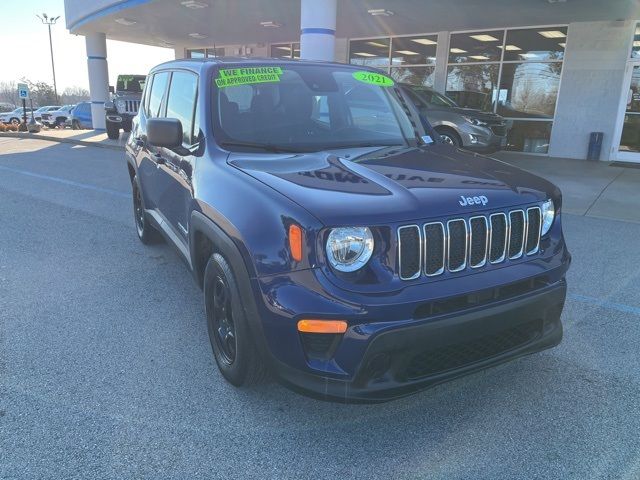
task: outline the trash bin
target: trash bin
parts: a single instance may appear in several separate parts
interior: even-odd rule
[[[590,137],[588,148],[587,160],[599,161],[602,147],[603,137],[603,132],[591,132]]]

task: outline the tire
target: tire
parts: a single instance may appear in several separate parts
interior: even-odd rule
[[[127,133],[131,132],[131,123],[128,123],[123,125],[123,131]]]
[[[255,346],[252,334],[244,311],[243,304],[234,274],[226,260],[219,253],[214,253],[210,258],[205,269],[204,282],[205,308],[207,319],[207,327],[214,356],[220,372],[227,381],[237,387],[257,384],[263,381],[267,372],[264,363],[261,359]]]
[[[120,132],[119,124],[112,122],[111,122],[107,120],[106,123],[106,127],[107,135],[109,139],[116,140],[119,138]]]
[[[21,121],[20,119],[13,117],[15,118],[11,118],[9,122],[12,125],[18,125],[22,122]]]
[[[132,186],[133,208],[134,220],[138,237],[143,244],[147,245],[161,242],[162,236],[149,221],[145,211],[144,201],[140,186],[136,175],[132,180]]]
[[[78,130],[80,129],[80,125],[78,121],[79,120],[73,120],[72,123],[72,129],[74,130]]]
[[[459,148],[462,146],[462,142],[458,134],[454,131],[450,129],[446,129],[436,129],[437,133],[441,136],[441,138],[445,143],[457,148]]]

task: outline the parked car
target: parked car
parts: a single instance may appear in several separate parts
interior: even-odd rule
[[[480,151],[498,151],[506,145],[508,129],[504,118],[494,113],[467,108],[461,108],[451,99],[427,87],[407,84],[403,84],[402,87],[423,116],[424,115],[433,127],[440,135],[445,142],[457,147],[462,147],[466,149]]]
[[[42,106],[37,109],[33,112],[34,114],[34,118],[37,122],[41,122],[42,120],[42,114],[45,113],[57,110],[61,108],[61,106]]]
[[[92,121],[91,102],[79,102],[71,111],[65,122],[65,126],[69,127],[75,130],[80,129],[93,129]]]
[[[215,359],[223,377],[236,386],[251,384],[270,371],[290,387],[307,394],[338,401],[380,401],[401,396],[453,378],[557,345],[562,339],[561,315],[566,295],[565,277],[571,258],[564,241],[560,217],[561,191],[548,181],[499,161],[450,147],[437,136],[390,77],[363,66],[275,59],[176,60],[157,66],[149,74],[143,102],[126,145],[126,160],[132,187],[134,221],[138,238],[145,244],[164,238],[177,249],[204,293],[208,331]]]
[[[6,113],[14,110],[18,107],[17,106],[11,103],[4,102],[0,102],[0,112]]]
[[[27,115],[31,115],[30,114],[32,110],[31,108],[22,109],[24,108],[20,107],[8,112],[0,113],[0,122],[7,124],[12,124],[17,125],[23,121],[24,111],[26,110]]]
[[[54,128],[60,126],[64,126],[66,121],[75,105],[65,105],[56,110],[46,112],[41,114],[42,118],[42,123],[50,128]]]
[[[119,75],[117,79],[116,88],[111,101],[105,104],[106,127],[108,138],[113,139],[119,139],[120,129],[130,133],[132,119],[137,114],[140,103],[142,93],[146,79],[146,75]]]

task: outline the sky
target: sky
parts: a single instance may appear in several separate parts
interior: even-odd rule
[[[35,16],[44,13],[52,17],[61,15],[56,25],[52,27],[52,35],[57,84],[60,93],[67,87],[79,86],[88,89],[88,80],[85,41],[83,36],[71,35],[65,27],[64,8],[64,0],[0,0],[0,37],[2,41],[0,47],[0,82],[17,81],[24,77],[32,81],[44,81],[53,84],[47,27]],[[168,49],[107,40],[107,50],[110,84],[114,85],[117,74],[145,74],[155,65],[174,58],[174,49]]]

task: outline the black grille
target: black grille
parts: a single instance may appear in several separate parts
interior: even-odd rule
[[[540,237],[541,217],[541,210],[537,207],[527,209],[527,232],[525,252],[528,254],[534,253],[538,250]]]
[[[490,216],[491,226],[490,253],[489,257],[491,262],[499,262],[503,260],[505,255],[507,236],[507,226],[506,215],[502,214],[495,214]]]
[[[448,231],[448,267],[450,271],[455,271],[462,270],[466,264],[467,230],[465,221],[461,219],[449,221],[447,225]]]
[[[488,234],[487,221],[485,217],[474,217],[469,220],[470,228],[470,246],[469,261],[471,267],[479,267],[485,264],[487,253],[487,246]]]
[[[520,210],[510,212],[509,216],[510,220],[509,252],[509,258],[512,259],[519,258],[522,254],[523,250],[525,227],[524,212]]]
[[[442,223],[431,223],[424,226],[425,246],[425,275],[434,275],[442,273],[444,267],[445,248],[444,240],[444,227]]]
[[[449,345],[416,354],[410,361],[405,371],[405,376],[410,380],[441,373],[466,366],[504,353],[526,344],[538,336],[541,330],[541,320],[535,320],[518,326],[495,333],[477,338],[467,342]]]
[[[400,277],[403,279],[409,279],[414,278],[420,274],[421,264],[420,251],[421,247],[420,230],[418,226],[408,226],[398,229],[399,253],[399,259]]]

